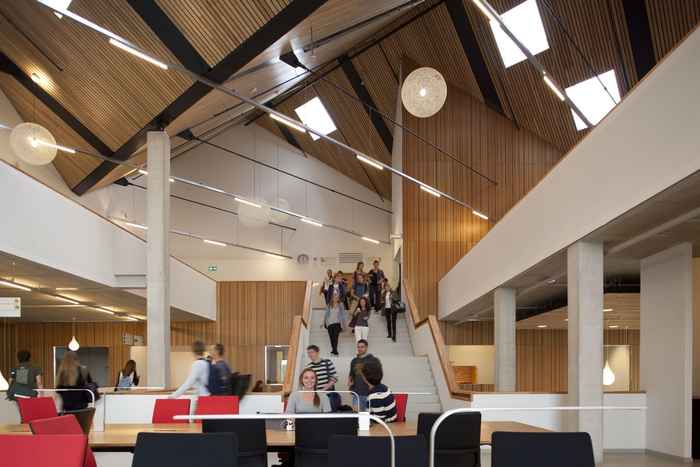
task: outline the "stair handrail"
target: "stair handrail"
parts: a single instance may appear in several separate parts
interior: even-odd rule
[[[283,386],[283,393],[286,398],[294,389],[294,378],[297,367],[299,363],[298,360],[299,348],[303,330],[308,330],[311,316],[311,301],[312,281],[306,281],[306,285],[304,303],[300,315],[294,316],[293,320],[288,353],[287,364]]]
[[[425,318],[421,318],[417,307],[414,300],[412,291],[408,283],[404,282],[403,286],[406,300],[413,323],[414,329],[418,329],[427,323],[432,336],[443,374],[451,396],[455,398],[471,401],[473,392],[465,390],[459,388],[456,382],[454,371],[446,352],[446,347],[439,323],[435,315],[429,315]]]

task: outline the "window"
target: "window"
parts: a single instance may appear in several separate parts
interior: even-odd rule
[[[581,111],[591,123],[595,125],[602,120],[609,111],[613,109],[620,100],[620,95],[615,72],[614,70],[610,70],[602,74],[568,87],[565,91],[567,95]],[[578,131],[588,128],[586,124],[572,111],[576,128]],[[601,84],[601,80],[605,87]]]
[[[52,7],[58,9],[67,10],[70,5],[72,0],[47,0],[46,3]],[[54,13],[58,18],[62,18],[63,15],[59,14],[61,13],[54,12]]]
[[[549,46],[536,0],[528,0],[500,15],[503,22],[533,55],[549,49]],[[506,34],[496,21],[491,21],[490,24],[505,67],[507,68],[526,59],[526,57],[518,47]]]
[[[315,97],[294,110],[298,116],[305,125],[316,130],[323,135],[327,135],[337,129],[334,123],[320,99]],[[313,133],[309,133],[314,141],[319,139],[320,137]]]

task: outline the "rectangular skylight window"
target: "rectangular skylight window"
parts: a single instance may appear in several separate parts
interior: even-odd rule
[[[295,109],[296,114],[305,125],[316,130],[323,135],[327,135],[337,129],[329,114],[321,101],[318,97],[315,97],[299,107]],[[314,141],[319,139],[320,137],[314,133],[308,132]]]
[[[602,120],[609,111],[613,109],[620,100],[620,94],[615,72],[614,70],[610,70],[602,74],[568,87],[565,91],[567,95],[576,105],[591,123],[595,125]],[[588,128],[586,124],[572,111],[576,128],[578,131]],[[601,84],[601,80],[605,87]]]
[[[54,8],[63,10],[67,10],[70,5],[72,0],[46,0],[42,3],[44,3]],[[58,18],[62,18],[63,15],[59,14],[61,13],[54,12],[54,13]]]
[[[526,48],[534,55],[549,49],[549,46],[536,0],[528,0],[500,15],[504,23]],[[502,29],[497,21],[490,21],[491,28],[505,67],[507,68],[526,59],[526,57],[518,47]]]

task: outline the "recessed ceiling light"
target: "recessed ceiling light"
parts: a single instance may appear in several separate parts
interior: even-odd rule
[[[619,327],[618,325],[609,325],[608,327],[611,329],[615,329]]]
[[[543,329],[549,327],[545,324],[539,324],[541,325],[537,325],[537,328]]]
[[[615,72],[614,70],[610,70],[602,74],[568,87],[565,91],[567,95],[593,125],[599,123],[609,111],[613,109],[620,100],[620,94]],[[576,129],[582,130],[588,127],[572,110]]]
[[[501,19],[506,26],[530,52],[532,56],[549,49],[549,46],[536,0],[528,0],[500,15]],[[503,30],[495,19],[491,19],[490,25],[505,67],[507,68],[526,59],[526,57],[520,49]]]
[[[554,278],[550,279],[546,282],[549,284],[555,284],[557,280]]]
[[[38,73],[34,72],[32,72],[30,76],[31,76],[32,81],[39,85],[43,85],[45,81]]]
[[[615,309],[611,308],[604,308],[603,311],[606,312],[611,312]]]
[[[567,322],[569,321],[568,318],[565,318],[564,321]]]
[[[315,97],[299,107],[295,109],[295,113],[299,116],[300,120],[308,127],[312,128],[322,135],[326,135],[336,130],[337,129],[334,123],[322,102],[318,97]],[[313,133],[309,133],[313,140],[317,140],[321,137]]]

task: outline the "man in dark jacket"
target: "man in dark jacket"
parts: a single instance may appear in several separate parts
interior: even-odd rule
[[[363,366],[370,361],[380,362],[378,359],[368,352],[368,342],[362,339],[357,342],[357,356],[351,361],[348,385],[350,390],[358,394],[359,398],[359,407],[360,411],[364,412],[368,410],[368,406],[367,397],[370,392],[370,388],[362,373]]]

